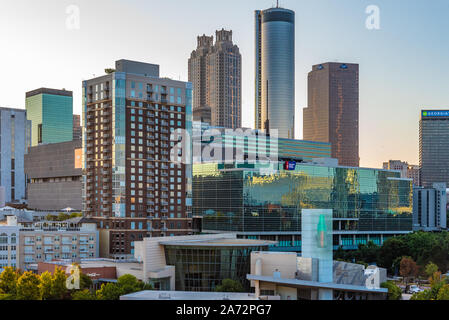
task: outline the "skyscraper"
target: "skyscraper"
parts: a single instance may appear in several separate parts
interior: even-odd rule
[[[449,110],[424,110],[421,112],[420,129],[419,149],[420,157],[420,181],[422,186],[428,188],[432,187],[434,183],[445,183],[449,185]]]
[[[26,177],[24,171],[24,157],[30,144],[30,140],[31,122],[27,120],[26,111],[22,109],[0,108],[0,166],[1,170],[0,175],[0,186],[4,187],[5,191],[5,202],[19,202],[26,199]]]
[[[209,37],[204,35],[197,38],[198,45],[196,50],[192,52],[191,56],[188,63],[189,75],[189,80],[193,85],[193,106],[194,118],[199,121],[208,122],[213,126],[217,126],[231,128],[241,128],[241,71],[242,67],[241,60],[241,55],[238,46],[232,43],[232,31],[227,31],[223,29],[216,32],[216,40],[214,45],[213,36]]]
[[[46,144],[64,142],[73,140],[73,94],[71,91],[41,88],[26,93],[26,101],[27,119],[31,120],[32,130],[32,146],[36,146],[40,144]]]
[[[83,168],[85,173],[84,190],[84,214],[97,221],[105,240],[104,250],[101,256],[122,259],[133,257],[134,250],[133,243],[149,236],[160,236],[183,235],[191,233],[191,186],[192,176],[190,164],[180,164],[171,162],[171,149],[177,142],[171,140],[171,133],[178,129],[192,130],[191,84],[159,77],[159,65],[124,60],[116,61],[116,72],[83,82]]]
[[[295,131],[295,20],[295,14],[293,11],[277,7],[261,11],[255,11],[255,87],[255,128],[268,132],[273,129],[278,130],[278,134],[280,138],[294,139]]]
[[[80,115],[75,115],[74,113],[73,118],[73,140],[78,140],[82,139],[82,129],[81,124]]]
[[[308,107],[304,109],[303,126],[303,139],[312,141],[329,142],[332,144],[332,157],[338,159],[340,165],[345,166],[358,167],[360,162],[359,153],[359,68],[358,64],[337,63],[326,63],[313,66],[312,70],[308,76]]]

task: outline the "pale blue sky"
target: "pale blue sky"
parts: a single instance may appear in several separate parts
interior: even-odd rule
[[[235,43],[240,47],[243,58],[243,125],[253,127],[254,115],[254,10],[272,7],[274,0],[167,0],[161,1],[145,0],[48,0],[30,1],[16,0],[3,3],[0,13],[0,58],[2,62],[2,76],[0,80],[0,106],[24,108],[25,92],[42,86],[74,90],[74,111],[79,114],[81,110],[81,81],[103,73],[104,68],[114,66],[114,61],[123,58],[161,64],[161,75],[187,81],[187,59],[196,45],[196,36],[204,33],[211,35],[219,28],[233,29]],[[449,40],[449,0],[282,0],[281,5],[296,11],[296,137],[302,138],[302,109],[307,104],[307,75],[313,64],[331,61],[360,63],[360,152],[362,166],[380,167],[383,161],[399,159],[418,164],[418,131],[419,111],[422,107],[449,108]],[[372,31],[365,28],[367,5],[376,5],[380,7],[381,29]],[[80,30],[66,29],[66,7],[73,4],[80,8]]]

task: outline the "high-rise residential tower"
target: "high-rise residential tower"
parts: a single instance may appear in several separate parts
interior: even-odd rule
[[[0,108],[0,166],[1,170],[0,175],[0,186],[4,187],[5,195],[5,202],[21,202],[26,199],[26,176],[24,170],[24,157],[30,144],[31,126],[31,122],[27,120],[26,111],[22,109]]]
[[[269,132],[273,129],[277,130],[280,138],[294,139],[295,131],[295,21],[295,15],[293,11],[277,7],[261,11],[255,11],[255,124],[255,128]]]
[[[329,142],[332,144],[332,157],[338,159],[340,165],[345,166],[358,167],[360,162],[359,153],[359,64],[337,63],[316,64],[308,76],[308,107],[304,109],[303,126],[303,139],[312,141]]]
[[[445,183],[449,186],[449,110],[425,110],[421,111],[420,130],[419,148],[420,168],[420,180],[421,186],[428,188],[432,187],[434,183]]]
[[[41,88],[26,93],[26,101],[27,119],[32,121],[32,139],[31,145],[36,146],[40,144],[46,144],[64,142],[73,140],[73,94],[71,91]]]
[[[189,80],[193,85],[193,110],[195,120],[206,122],[214,126],[233,128],[241,128],[241,123],[242,101],[241,97],[242,93],[241,87],[242,77],[242,59],[238,46],[233,44],[232,35],[232,31],[227,31],[223,29],[216,32],[216,40],[214,45],[213,36],[209,37],[205,35],[197,37],[197,49],[193,51],[188,62]]]
[[[116,61],[115,72],[83,82],[83,167],[85,174],[83,197],[85,215],[97,221],[104,240],[102,257],[125,259],[133,257],[134,251],[133,243],[146,237],[157,236],[185,235],[191,233],[191,187],[192,177],[191,164],[171,162],[171,152],[177,141],[171,141],[171,133],[178,129],[192,130],[192,91],[191,84],[159,77],[159,65],[124,60]]]

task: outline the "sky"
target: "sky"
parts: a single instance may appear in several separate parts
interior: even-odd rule
[[[25,91],[46,87],[70,90],[74,92],[74,113],[81,114],[81,81],[103,74],[105,68],[113,68],[116,60],[127,59],[159,64],[162,76],[188,81],[187,64],[190,54],[196,47],[196,37],[203,34],[215,36],[215,31],[223,28],[233,31],[233,39],[242,52],[243,74],[243,127],[254,127],[254,10],[270,8],[275,4],[275,0],[88,0],[16,0],[2,3],[0,14],[0,57],[1,65],[0,90],[0,107],[25,108]],[[296,138],[302,139],[302,110],[307,104],[307,75],[314,64],[334,61],[360,64],[360,147],[361,167],[381,167],[383,162],[392,159],[418,164],[419,119],[422,108],[449,109],[449,0],[281,0],[280,5],[296,11],[296,112],[295,116]],[[365,9],[372,5],[379,7],[380,29],[368,29],[365,22],[369,16]]]

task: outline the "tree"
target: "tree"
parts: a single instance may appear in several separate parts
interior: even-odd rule
[[[50,300],[52,297],[52,274],[47,271],[41,274],[39,287],[42,301],[43,300]]]
[[[388,289],[388,300],[401,300],[402,296],[402,291],[394,282],[390,281],[384,283],[382,283],[380,287]]]
[[[217,292],[242,292],[245,290],[244,289],[241,283],[237,281],[230,279],[224,279],[222,282],[222,284],[216,287],[215,290]]]
[[[120,288],[122,292],[122,294],[128,294],[140,291],[143,289],[144,285],[143,283],[138,281],[138,280],[135,276],[128,274],[126,274],[118,278],[117,283]]]
[[[96,300],[96,296],[93,294],[87,289],[79,291],[74,291],[71,296],[72,298],[72,300]]]
[[[431,290],[427,290],[413,294],[410,300],[432,300],[432,297]]]
[[[39,276],[31,272],[26,272],[17,280],[17,293],[16,300],[41,300],[41,295],[39,287],[40,281]]]
[[[415,277],[418,275],[419,269],[416,263],[412,258],[408,257],[404,257],[401,259],[400,266],[400,272],[401,276],[403,276],[405,280],[405,284],[408,285],[409,278]]]
[[[19,275],[12,267],[5,267],[4,271],[0,274],[0,291],[4,293],[5,294],[9,294],[15,297],[16,293],[16,288]]]
[[[53,279],[52,277],[51,291],[51,295],[52,299],[57,300],[63,300],[66,298],[68,291],[66,284],[66,281],[67,277],[65,273],[61,268],[57,267],[54,272]]]
[[[437,296],[437,300],[449,300],[449,285],[443,285],[440,289]]]
[[[80,275],[80,289],[90,289],[92,287],[93,283],[90,277],[85,274],[81,272]]]
[[[396,238],[391,238],[384,242],[383,246],[380,248],[378,256],[379,266],[386,268],[391,272],[395,271],[393,267],[394,260],[400,257],[409,255],[409,249],[407,243],[403,237],[394,237]]]
[[[100,289],[96,291],[96,298],[99,300],[119,300],[119,299],[122,294],[122,292],[120,288],[117,284],[113,283],[109,283],[105,284],[102,284],[102,285]]]
[[[432,262],[430,262],[426,265],[425,269],[425,273],[430,279],[437,271],[438,273],[438,266]]]

